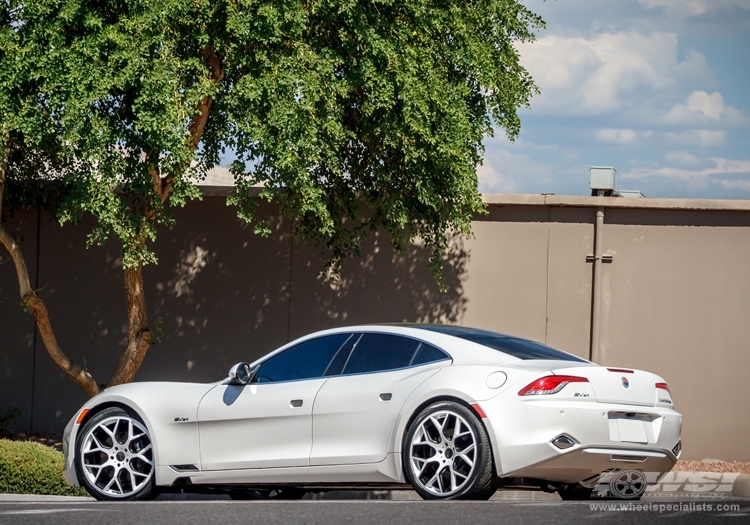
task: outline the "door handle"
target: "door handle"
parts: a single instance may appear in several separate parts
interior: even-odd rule
[[[300,407],[303,405],[303,400],[299,399],[294,399],[296,400],[291,400],[290,405],[295,408]]]
[[[392,398],[392,394],[390,393],[381,393],[379,396],[382,401],[390,401]]]

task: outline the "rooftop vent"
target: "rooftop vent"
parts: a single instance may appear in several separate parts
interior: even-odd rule
[[[637,190],[620,190],[618,194],[622,197],[629,198],[644,198],[645,196],[641,191]]]
[[[592,192],[592,196],[618,196],[616,180],[616,170],[614,167],[592,166],[590,169],[590,187]]]
[[[646,196],[638,190],[617,190],[617,172],[614,167],[594,166],[590,166],[590,187],[592,196],[604,196],[634,198],[642,198]]]

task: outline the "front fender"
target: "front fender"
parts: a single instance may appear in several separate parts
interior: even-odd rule
[[[63,439],[65,462],[63,474],[69,485],[80,486],[75,469],[76,444],[80,430],[84,423],[77,424],[78,417],[86,408],[94,413],[111,406],[121,406],[134,412],[145,424],[151,437],[154,453],[154,461],[156,466],[166,465],[189,464],[200,466],[200,453],[197,420],[198,405],[205,394],[220,383],[207,384],[156,382],[130,383],[110,388],[92,398],[83,405],[66,426]]]

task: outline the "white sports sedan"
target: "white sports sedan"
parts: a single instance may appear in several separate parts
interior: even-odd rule
[[[524,488],[558,492],[565,499],[587,498],[605,482],[609,497],[635,498],[672,468],[680,453],[681,415],[675,411],[665,379],[645,371],[602,367],[578,357],[529,340],[483,330],[443,325],[366,325],[322,331],[291,342],[255,362],[235,365],[225,380],[209,384],[157,382],[131,383],[110,388],[86,402],[64,430],[65,479],[101,500],[146,499],[164,491],[227,492],[234,498],[300,498],[307,492],[346,488],[412,488],[424,499],[487,499],[499,488]]]

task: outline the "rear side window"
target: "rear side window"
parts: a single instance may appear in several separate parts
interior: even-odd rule
[[[264,383],[310,379],[322,377],[334,357],[345,342],[350,338],[351,334],[344,333],[321,337],[306,341],[292,347],[270,358],[262,363],[253,382]]]
[[[449,358],[444,352],[430,345],[423,343],[421,343],[412,361],[412,366],[420,365],[434,362],[447,359]]]
[[[449,358],[442,351],[409,338],[386,334],[364,333],[355,346],[344,369],[344,374],[353,374],[385,371],[423,364]]]
[[[558,360],[582,362],[588,361],[573,355],[530,340],[510,337],[489,337],[475,337],[477,338],[464,337],[467,339],[500,351],[523,360]]]
[[[532,341],[486,330],[463,327],[443,325],[414,325],[420,328],[446,334],[477,343],[502,352],[522,360],[559,360],[579,362],[588,362],[588,361],[563,351]]]

